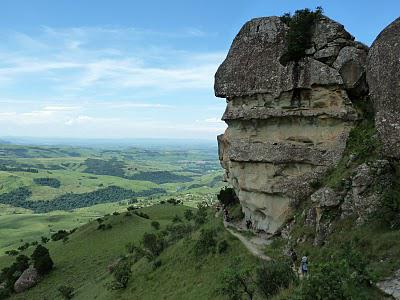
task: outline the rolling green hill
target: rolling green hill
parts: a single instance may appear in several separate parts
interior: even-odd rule
[[[235,257],[239,256],[246,265],[255,266],[258,260],[251,256],[238,240],[224,230],[221,220],[209,215],[208,222],[201,228],[211,228],[217,231],[217,241],[227,240],[229,246],[225,253],[207,253],[196,255],[194,249],[201,227],[186,238],[180,239],[166,248],[157,259],[162,265],[154,269],[154,263],[144,257],[132,266],[132,277],[126,289],[113,290],[109,288],[113,278],[107,270],[108,266],[120,256],[126,253],[125,245],[129,242],[138,244],[145,232],[153,233],[165,230],[176,215],[183,219],[183,214],[188,207],[177,205],[164,204],[141,209],[141,212],[148,214],[151,219],[145,219],[134,214],[130,216],[125,213],[116,216],[112,215],[104,218],[104,223],[111,224],[113,229],[105,230],[97,230],[98,222],[94,221],[82,226],[70,235],[67,242],[60,241],[50,242],[46,245],[49,249],[55,264],[55,269],[34,288],[22,294],[15,295],[10,299],[62,299],[57,289],[58,285],[65,285],[73,287],[75,292],[74,299],[224,299],[216,293],[218,281],[222,269],[231,263]],[[0,257],[0,268],[7,265],[14,259],[10,257]],[[161,225],[161,229],[157,231],[150,225],[156,219]],[[31,253],[33,247],[29,247],[26,253]]]
[[[31,241],[40,237],[41,232],[50,233],[60,228],[71,229],[107,213],[124,210],[134,201],[139,206],[147,206],[172,197],[181,200],[187,205],[195,207],[201,201],[215,202],[215,193],[224,185],[215,148],[210,147],[196,148],[186,148],[154,147],[149,149],[128,147],[104,149],[98,148],[55,146],[26,146],[2,144],[0,150],[0,253],[13,248],[26,241]],[[14,224],[11,228],[8,224]]]

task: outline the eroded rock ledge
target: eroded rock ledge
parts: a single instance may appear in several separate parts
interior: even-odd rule
[[[278,17],[268,17],[254,19],[246,23],[235,38],[227,56],[215,75],[215,95],[227,99],[227,107],[222,119],[229,125],[226,132],[218,138],[220,159],[226,175],[226,179],[234,188],[240,200],[246,219],[252,220],[253,225],[271,234],[275,233],[291,214],[291,206],[312,193],[310,183],[323,176],[327,169],[336,164],[342,156],[350,130],[361,116],[355,107],[356,101],[365,101],[364,97],[368,92],[365,73],[365,66],[369,48],[355,40],[340,24],[324,16],[317,21],[313,30],[312,46],[301,60],[283,65],[279,62],[287,48],[286,36],[290,28]]]

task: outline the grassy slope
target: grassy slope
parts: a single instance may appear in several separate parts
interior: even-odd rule
[[[76,291],[75,299],[220,299],[214,292],[218,282],[218,275],[221,271],[234,257],[240,255],[248,264],[256,264],[256,259],[250,256],[240,242],[231,236],[224,230],[220,220],[212,219],[208,225],[218,228],[222,236],[228,240],[230,244],[228,252],[224,254],[212,254],[197,259],[192,253],[193,241],[186,241],[182,240],[166,249],[161,255],[162,266],[153,271],[150,263],[143,259],[133,266],[133,277],[126,290],[107,290],[106,285],[113,279],[107,272],[107,265],[119,255],[125,252],[124,247],[127,242],[132,241],[138,242],[144,233],[154,231],[150,224],[152,220],[147,220],[134,215],[130,217],[122,215],[116,216],[110,216],[106,223],[112,223],[113,229],[106,231],[96,230],[98,222],[93,222],[83,226],[76,231],[65,245],[62,241],[48,243],[48,247],[55,263],[55,269],[37,286],[31,290],[21,295],[14,295],[11,299],[43,299],[43,295],[50,299],[62,299],[56,289],[58,285],[65,284],[73,286]],[[153,220],[158,220],[163,227],[170,223],[175,214],[182,215],[187,206],[174,206],[165,204],[146,208],[141,210],[148,213]],[[0,257],[0,267],[9,264],[11,260],[9,257]]]

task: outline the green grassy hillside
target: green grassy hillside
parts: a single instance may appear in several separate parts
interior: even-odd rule
[[[226,240],[229,245],[228,250],[223,253],[205,253],[199,256],[194,254],[194,247],[199,234],[198,230],[193,232],[190,237],[182,239],[166,248],[157,259],[161,261],[161,266],[155,269],[152,262],[144,257],[132,266],[132,277],[126,289],[115,290],[108,288],[113,279],[107,270],[107,266],[119,256],[126,253],[125,246],[129,241],[138,244],[145,232],[157,232],[151,225],[152,221],[157,220],[161,225],[161,230],[165,229],[167,225],[172,223],[173,218],[177,215],[183,219],[183,214],[188,207],[177,205],[164,204],[141,209],[140,211],[149,215],[151,219],[145,219],[136,215],[128,216],[124,213],[116,216],[112,215],[105,218],[105,223],[112,224],[112,229],[106,230],[97,230],[98,222],[94,221],[79,228],[70,236],[67,242],[50,242],[46,245],[49,249],[55,264],[54,270],[48,275],[34,288],[22,294],[13,295],[11,299],[62,299],[56,288],[60,285],[72,286],[75,291],[74,299],[217,299],[221,298],[215,291],[219,284],[218,280],[222,269],[231,263],[235,257],[239,256],[244,263],[250,266],[254,266],[258,263],[254,257],[250,256],[241,243],[224,230],[221,220],[210,215],[207,222],[203,227],[212,228],[218,232],[218,240]],[[2,256],[0,260],[0,268],[10,264],[13,258]],[[32,251],[31,247],[27,251],[27,255]]]

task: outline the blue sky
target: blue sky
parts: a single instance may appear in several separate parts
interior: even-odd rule
[[[291,0],[272,1],[244,0],[160,1],[84,0],[80,1],[1,0],[0,7],[0,136],[62,137],[89,138],[180,138],[213,139],[225,129],[225,124],[219,120],[225,108],[225,100],[213,97],[213,75],[224,58],[235,35],[243,24],[251,18],[272,15],[278,15],[301,8],[323,6],[326,15],[340,22],[359,40],[369,45],[384,27],[400,15],[400,1],[305,1]]]

